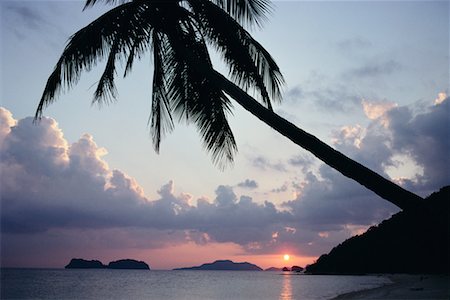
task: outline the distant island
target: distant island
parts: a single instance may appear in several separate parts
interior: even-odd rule
[[[327,254],[320,256],[316,263],[306,267],[306,273],[313,274],[355,274],[378,273],[449,273],[450,233],[449,224],[450,208],[450,185],[426,198],[422,209],[402,211],[376,226],[371,227],[363,234],[352,237],[335,247]]]
[[[268,268],[263,271],[282,271],[282,268],[272,267]]]
[[[150,267],[144,262],[131,259],[124,259],[111,262],[107,265],[105,265],[101,262],[97,260],[86,260],[77,258],[73,258],[68,265],[65,266],[66,269],[141,269],[150,270]]]
[[[218,260],[214,262],[202,264],[201,266],[197,266],[184,268],[178,268],[173,270],[222,270],[243,271],[262,271],[262,268],[261,268],[256,265],[246,262],[236,263],[230,260]]]
[[[303,271],[305,269],[299,266],[298,266],[295,265],[290,268],[286,267],[281,268],[273,267],[268,268],[263,271],[276,271],[281,272],[279,271],[286,272],[295,272],[299,273]]]

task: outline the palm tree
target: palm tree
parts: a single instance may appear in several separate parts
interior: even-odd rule
[[[214,163],[221,167],[232,161],[237,149],[233,134],[226,118],[231,108],[230,97],[265,123],[346,176],[353,179],[402,209],[416,207],[422,203],[422,198],[404,189],[330,147],[312,135],[302,130],[273,112],[271,101],[281,101],[280,88],[284,81],[277,64],[270,55],[248,32],[244,27],[260,26],[270,8],[269,0],[152,0],[148,1],[102,0],[114,7],[71,37],[48,80],[34,118],[41,119],[44,108],[55,100],[62,88],[69,88],[77,82],[83,70],[90,70],[99,60],[106,59],[106,65],[95,92],[93,102],[106,102],[116,98],[117,94],[114,83],[117,61],[126,61],[124,77],[131,71],[135,59],[141,57],[145,51],[152,51],[154,63],[152,104],[150,123],[154,148],[158,152],[162,137],[173,129],[175,118],[196,124],[207,150],[211,152]],[[231,81],[213,69],[207,48],[208,44],[216,48],[222,55],[230,71]],[[256,91],[259,102],[246,93],[250,87]],[[85,9],[96,4],[99,0],[86,0]]]

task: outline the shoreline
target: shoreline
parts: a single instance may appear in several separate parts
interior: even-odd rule
[[[356,299],[427,299],[431,299],[435,300],[444,299],[450,299],[450,275],[433,275],[426,274],[422,275],[402,274],[395,274],[393,275],[386,275],[392,282],[391,284],[387,284],[376,288],[355,291],[339,295],[330,300]]]

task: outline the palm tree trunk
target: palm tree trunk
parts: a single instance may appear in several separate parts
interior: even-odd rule
[[[214,69],[211,74],[212,81],[219,85],[225,92],[243,107],[262,121],[292,141],[296,144],[309,151],[328,165],[332,167],[347,177],[351,178],[372,191],[381,197],[402,209],[418,208],[423,202],[423,198],[413,193],[406,190],[339,152],[318,139],[314,136],[304,131],[288,121],[266,108],[233,83],[216,71]]]

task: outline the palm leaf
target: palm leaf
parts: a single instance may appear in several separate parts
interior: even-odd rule
[[[230,73],[233,81],[246,90],[252,87],[257,90],[263,103],[269,108],[271,108],[271,98],[276,101],[281,100],[281,86],[284,82],[283,78],[279,69],[273,58],[270,55],[260,44],[253,39],[249,33],[232,18],[219,7],[207,0],[191,0],[190,3],[193,10],[202,25],[202,30],[205,35],[222,54],[225,61],[228,65],[230,69]]]
[[[40,118],[45,107],[54,101],[55,96],[65,87],[69,88],[78,81],[82,71],[88,71],[106,56],[108,52],[116,58],[119,53],[125,56],[133,46],[137,39],[136,37],[146,35],[150,30],[150,23],[142,23],[140,15],[144,13],[148,8],[145,3],[131,2],[119,6],[109,11],[91,23],[74,34],[70,39],[54,69],[48,80],[37,109],[35,117]],[[104,80],[100,80],[94,99],[97,101],[101,99],[107,89],[111,90],[111,71],[114,70],[114,62],[109,60],[104,75]],[[115,43],[117,49],[110,51]]]
[[[271,11],[271,4],[269,0],[208,0],[215,4],[220,8],[227,13],[232,17],[238,22],[244,26],[256,24],[257,26],[261,26],[262,22],[266,20],[266,14]]]
[[[164,63],[164,50],[163,50],[165,43],[163,35],[155,31],[153,33],[153,46],[154,64],[153,87],[152,103],[151,124],[151,128],[153,144],[156,152],[159,152],[161,139],[165,134],[173,129],[173,121],[171,113],[171,109],[167,93]]]
[[[127,2],[131,2],[131,0],[101,0],[99,1],[104,3],[112,5],[117,4],[122,4]],[[85,5],[83,9],[84,10],[95,5],[99,0],[86,0]]]
[[[174,112],[181,119],[195,123],[202,138],[204,147],[210,152],[214,163],[222,168],[232,161],[237,150],[237,146],[226,116],[230,111],[231,105],[229,100],[218,86],[208,78],[207,70],[212,70],[212,66],[204,39],[197,31],[197,24],[188,11],[180,7],[178,17],[174,11],[173,20],[167,20],[167,23],[172,25],[166,29],[167,44],[164,50],[164,73],[168,86],[168,97]]]

